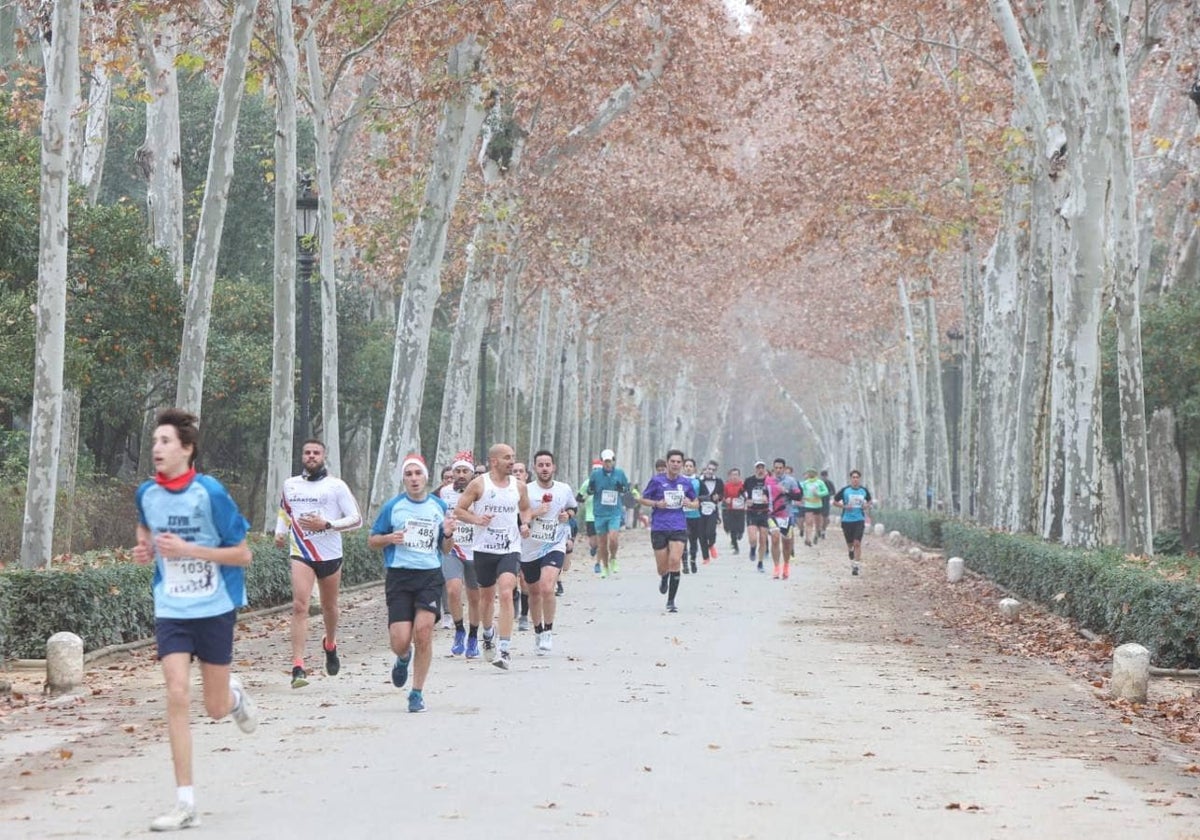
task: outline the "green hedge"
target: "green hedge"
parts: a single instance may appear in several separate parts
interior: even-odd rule
[[[928,547],[939,547],[942,542],[942,524],[945,520],[944,516],[923,511],[907,510],[883,510],[875,515],[874,520],[884,523],[887,531],[896,530],[912,540]]]
[[[1133,641],[1149,649],[1153,663],[1165,667],[1200,668],[1200,591],[1194,571],[1176,557],[1150,561],[1128,558],[1116,549],[1088,550],[1067,548],[1032,536],[994,531],[953,519],[912,511],[899,514],[888,512],[886,525],[928,546],[941,548],[947,556],[962,556],[967,566],[1024,599],[1037,602],[1050,610],[1078,621],[1082,626],[1109,637],[1115,645]]]
[[[69,631],[81,636],[86,651],[154,636],[154,614],[151,593],[152,567],[134,564],[108,552],[78,559],[70,570],[7,570],[0,572],[0,658],[44,658],[45,641],[56,632]],[[284,550],[276,549],[271,539],[254,535],[250,541],[253,558],[246,575],[247,593],[250,608],[262,608],[287,603],[291,600],[290,564]],[[345,587],[383,579],[381,553],[367,549],[365,529],[345,535],[342,581]]]

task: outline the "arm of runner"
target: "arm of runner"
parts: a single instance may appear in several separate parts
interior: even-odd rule
[[[246,566],[250,563],[252,556],[245,539],[234,545],[226,546],[204,546],[186,541],[175,533],[159,533],[154,538],[154,545],[160,555],[166,558],[176,558],[187,557],[216,563],[221,565]]]
[[[459,498],[454,511],[456,518],[469,524],[486,526],[491,520],[491,516],[481,516],[474,513],[470,508],[480,497],[481,493],[482,481],[479,477],[470,481]]]

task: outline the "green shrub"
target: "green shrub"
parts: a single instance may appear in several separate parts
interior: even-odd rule
[[[942,547],[942,525],[946,520],[945,515],[916,510],[886,510],[878,512],[877,520],[883,522],[888,530],[896,530],[912,540],[928,547]]]
[[[153,600],[151,596],[152,566],[134,564],[125,552],[102,552],[69,559],[48,570],[0,570],[0,658],[44,658],[45,640],[60,630],[72,632],[83,638],[85,651],[154,636]],[[291,599],[290,562],[284,550],[276,549],[271,538],[254,535],[249,541],[254,558],[245,575],[250,610],[288,603]],[[366,547],[366,529],[345,535],[342,582],[345,587],[383,579],[382,555]]]

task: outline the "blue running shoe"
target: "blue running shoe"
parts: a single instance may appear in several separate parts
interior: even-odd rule
[[[467,659],[474,659],[479,658],[481,654],[478,643],[477,637],[469,637],[467,640],[465,655]]]
[[[408,712],[413,713],[425,711],[425,706],[421,692],[414,690],[408,694]]]
[[[411,649],[409,658],[401,658],[397,656],[391,672],[391,677],[393,685],[398,688],[403,687],[408,678],[408,671],[411,658]]]
[[[452,655],[458,656],[464,654],[465,650],[465,643],[466,633],[464,629],[456,629],[451,650]]]

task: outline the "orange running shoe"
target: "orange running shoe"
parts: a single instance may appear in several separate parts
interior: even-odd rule
[[[779,564],[774,564],[773,568],[773,572],[772,579],[780,579],[780,568]]]
[[[789,579],[790,573],[790,564],[783,564],[782,579],[786,580]]]

